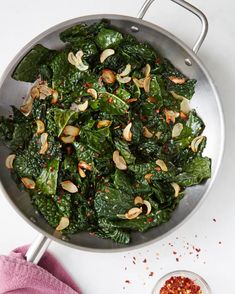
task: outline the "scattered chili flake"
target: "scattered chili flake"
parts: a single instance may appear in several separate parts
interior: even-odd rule
[[[158,57],[155,62],[156,64],[160,64],[161,63],[161,59]]]
[[[181,112],[180,113],[180,118],[186,121],[188,118],[188,117],[185,113]]]
[[[220,241],[217,243],[222,244],[222,242]]]
[[[149,275],[151,278],[154,274],[154,272],[150,272]]]
[[[147,220],[147,223],[153,222],[154,220],[154,218],[153,217],[149,217]]]
[[[109,189],[107,188],[105,188],[105,192],[108,193],[109,191]]]
[[[107,101],[108,103],[112,104],[113,102],[113,98],[111,97],[109,97]]]
[[[147,263],[147,259],[146,258],[141,262],[146,263]]]
[[[200,252],[202,250],[199,248],[195,248],[196,252]]]
[[[160,170],[161,172],[161,168],[160,167],[156,167],[155,170],[159,172]]]
[[[134,265],[137,263],[133,260],[134,261],[132,261]]]
[[[92,84],[87,82],[83,84],[83,87],[92,87]]]
[[[159,294],[173,294],[171,293],[178,294],[202,294],[202,291],[200,287],[192,280],[186,277],[178,276],[173,276],[167,280],[164,285],[160,290]]]
[[[217,219],[213,218],[213,221],[216,222],[216,220]]]
[[[127,270],[127,267],[125,267],[124,270]]]
[[[133,259],[136,260],[136,257],[134,255]]]
[[[125,280],[125,283],[130,284],[131,283],[130,280]]]
[[[179,258],[176,258],[176,261],[179,262]]]
[[[178,253],[175,251],[173,251],[173,254],[176,255]]]
[[[146,121],[147,120],[147,116],[143,115],[140,116],[141,121]]]
[[[158,109],[157,108],[155,112],[158,113],[161,111]]]

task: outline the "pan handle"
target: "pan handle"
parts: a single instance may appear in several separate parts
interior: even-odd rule
[[[26,260],[35,264],[37,264],[45,252],[49,245],[51,241],[51,239],[50,239],[45,236],[41,234],[39,234],[32,244],[30,246],[25,256]]]
[[[194,53],[197,53],[201,46],[207,34],[208,28],[208,22],[206,17],[199,9],[194,6],[183,0],[170,0],[172,1],[179,5],[183,7],[194,14],[195,15],[200,19],[202,27],[201,30],[200,34],[197,40],[194,45],[192,51],[193,49]],[[141,8],[137,16],[138,18],[142,19],[145,15],[147,11],[151,5],[155,0],[146,0],[142,7]]]

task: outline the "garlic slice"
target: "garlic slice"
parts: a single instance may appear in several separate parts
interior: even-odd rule
[[[127,83],[131,81],[131,77],[128,76],[122,77],[118,74],[117,73],[116,78],[119,83],[123,83],[123,84]]]
[[[144,176],[144,177],[147,182],[150,182],[153,175],[152,173],[149,173]]]
[[[131,71],[131,65],[129,64],[127,64],[124,70],[119,74],[121,76],[119,77],[124,77],[129,75]]]
[[[137,78],[133,78],[133,81],[137,87],[142,88],[144,88],[144,80],[146,79],[140,79],[138,80]]]
[[[113,160],[116,166],[119,170],[125,170],[127,169],[127,165],[123,157],[120,155],[118,150],[115,150],[113,153]]]
[[[82,112],[83,112],[87,109],[89,104],[88,105],[88,100],[85,101],[85,102],[78,105],[77,104],[77,109]]]
[[[78,167],[83,168],[90,171],[92,170],[92,165],[89,164],[84,161],[80,161],[78,164]]]
[[[147,215],[149,215],[151,211],[151,205],[149,201],[145,200],[144,199],[143,203],[147,208],[146,216]]]
[[[185,98],[184,97],[180,105],[180,109],[184,114],[188,114],[191,110],[189,100]]]
[[[85,172],[81,169],[83,168],[78,167],[78,171],[81,178],[85,178],[86,176]]]
[[[74,183],[69,180],[61,182],[61,185],[63,189],[71,193],[75,193],[78,192],[78,188],[77,187]]]
[[[67,217],[61,217],[60,221],[57,227],[56,228],[57,231],[60,231],[68,227],[70,222],[69,223],[69,218]]]
[[[131,130],[132,124],[131,122],[124,128],[123,133],[123,137],[126,141],[131,142],[132,138],[132,134]]]
[[[14,154],[10,154],[12,155],[8,155],[5,161],[5,165],[8,169],[12,169],[13,167],[13,162],[16,157],[16,155]]]
[[[68,61],[77,68],[81,71],[86,71],[89,67],[89,66],[84,64],[82,60],[82,57],[84,54],[82,50],[80,50],[75,54],[75,56],[73,52],[69,52],[68,57]]]
[[[126,219],[134,219],[138,217],[142,212],[142,208],[133,207],[135,208],[131,208],[125,215]]]
[[[42,134],[45,130],[45,126],[44,122],[40,120],[36,120],[36,124],[37,128],[36,134]]]
[[[101,53],[100,58],[100,62],[102,63],[110,56],[115,54],[115,51],[112,49],[106,49]]]
[[[22,177],[24,178],[21,178],[21,181],[27,189],[35,189],[36,183],[31,179],[26,177]]]
[[[97,99],[98,95],[96,90],[92,88],[88,88],[90,89],[87,89],[87,93],[92,97],[95,99]]]
[[[152,77],[148,76],[144,79],[144,84],[143,82],[145,92],[148,93],[149,93],[150,89],[150,86],[151,78]]]
[[[149,64],[145,64],[147,65],[143,68],[143,72],[146,78],[147,77],[150,75],[151,70],[151,66]]]
[[[172,181],[171,185],[174,189],[175,193],[174,196],[177,197],[178,197],[180,191],[180,187],[177,183],[173,182]]]
[[[72,143],[75,139],[75,137],[70,135],[66,136],[62,136],[61,138],[61,141],[66,144],[68,144]]]
[[[143,204],[143,200],[142,197],[138,196],[136,196],[134,200],[134,204],[136,205],[139,204]]]
[[[172,130],[172,138],[174,138],[178,137],[181,133],[183,129],[183,125],[182,123],[179,123],[175,124]]]
[[[26,116],[27,116],[31,113],[33,106],[33,98],[30,96],[28,96],[25,100],[23,105],[20,107],[20,111]]]
[[[152,138],[154,134],[149,131],[147,127],[143,127],[143,136],[147,138]]]
[[[70,125],[68,125],[64,128],[63,133],[64,134],[67,136],[71,136],[75,137],[79,135],[80,131],[81,130],[77,127]]]
[[[182,77],[170,76],[167,78],[173,82],[173,83],[178,84],[184,84],[186,81],[186,79]]]
[[[156,163],[161,169],[161,170],[166,172],[167,170],[168,172],[168,169],[164,161],[160,159],[158,159],[157,161],[156,159]]]
[[[206,136],[197,136],[199,137],[195,137],[192,141],[190,146],[192,150],[192,151],[196,153],[198,150],[198,148],[201,143],[205,137]]]
[[[102,121],[98,121],[97,126],[97,128],[109,127],[112,123],[110,120],[100,120]]]
[[[48,133],[42,133],[40,138],[41,144],[41,148],[39,152],[39,154],[45,154],[48,148],[48,144],[47,140],[48,136]]]

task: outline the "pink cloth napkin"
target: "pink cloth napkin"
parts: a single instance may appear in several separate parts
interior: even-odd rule
[[[55,257],[48,252],[45,253],[41,259],[38,265],[27,262],[24,258],[24,254],[26,253],[28,246],[24,246],[13,250],[9,256],[0,256],[0,294],[6,293],[23,294],[80,294],[82,293],[75,283]]]

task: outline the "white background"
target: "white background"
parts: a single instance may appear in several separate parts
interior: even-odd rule
[[[50,249],[60,260],[78,283],[85,294],[104,294],[108,293],[117,294],[124,293],[129,294],[150,293],[157,280],[164,274],[170,271],[180,269],[187,269],[197,272],[207,280],[215,294],[235,294],[235,276],[234,272],[235,256],[235,195],[234,191],[235,177],[235,136],[234,132],[235,124],[235,5],[233,0],[216,1],[212,0],[190,0],[190,2],[202,10],[208,17],[210,27],[208,35],[199,53],[200,57],[211,74],[219,91],[224,110],[226,127],[226,135],[225,156],[216,182],[203,204],[187,223],[168,237],[150,246],[137,250],[124,253],[108,254],[97,254],[78,251],[55,243],[51,244]],[[111,13],[135,16],[144,0],[121,0],[117,1],[105,0],[87,0],[83,1],[75,0],[42,0],[38,1],[22,0],[0,0],[0,74],[18,51],[34,37],[51,26],[68,19],[84,15],[100,13]],[[160,0],[153,4],[147,15],[146,19],[163,27],[172,32],[191,46],[199,31],[199,22],[190,14],[169,1]],[[16,214],[1,194],[0,197],[0,254],[6,254],[17,246],[31,242],[38,235],[31,227]],[[132,257],[137,258],[134,265]],[[199,254],[194,248],[200,248]],[[148,263],[142,263],[146,257]],[[130,285],[124,282],[130,279]],[[148,275],[153,271],[153,276]]]

